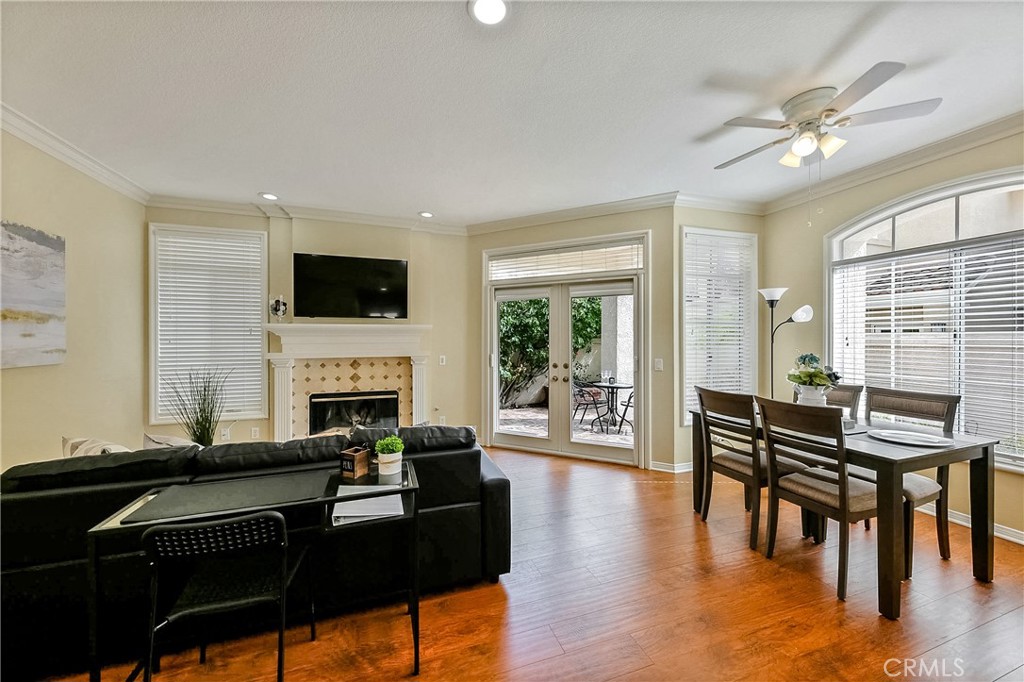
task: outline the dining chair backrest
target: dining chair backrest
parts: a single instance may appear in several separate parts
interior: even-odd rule
[[[753,476],[756,481],[762,477],[753,396],[749,394],[735,393],[718,391],[697,386],[695,390],[698,398],[702,421],[704,448],[707,453],[713,452],[712,445],[752,459]]]
[[[771,486],[779,479],[778,458],[784,457],[808,466],[836,472],[839,487],[840,509],[845,513],[848,486],[846,461],[845,438],[842,421],[843,413],[841,408],[808,406],[756,397],[758,404],[767,452],[768,476]]]
[[[938,422],[942,422],[943,432],[953,432],[957,410],[961,399],[959,395],[910,391],[879,387],[867,386],[865,390],[866,406],[866,416],[870,419],[873,413],[879,413]]]
[[[266,511],[247,515],[203,522],[159,525],[146,530],[142,537],[142,545],[151,561],[200,559],[228,555],[243,554],[261,550],[287,547],[287,532],[284,517],[278,512]]]

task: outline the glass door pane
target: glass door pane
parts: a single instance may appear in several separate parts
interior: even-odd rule
[[[550,356],[550,296],[505,299],[497,301],[498,372],[498,415],[496,432],[513,435],[547,439],[550,434],[548,390],[548,364]]]
[[[569,400],[569,432],[573,448],[581,453],[595,454],[587,445],[612,446],[623,449],[610,457],[631,461],[633,457],[636,396],[634,385],[635,350],[634,345],[634,298],[631,284],[573,285],[570,298],[571,322],[571,356],[573,360],[573,386]]]

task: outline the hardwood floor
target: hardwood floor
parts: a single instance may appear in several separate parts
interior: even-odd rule
[[[902,679],[1024,680],[1024,547],[996,539],[996,580],[987,586],[972,579],[969,530],[951,525],[952,561],[939,559],[931,516],[918,516],[914,574],[903,588],[903,619],[891,622],[876,610],[874,534],[860,525],[852,530],[848,600],[836,600],[837,553],[835,523],[823,547],[801,538],[798,510],[784,502],[775,559],[748,549],[748,521],[739,484],[716,477],[708,523],[692,512],[689,477],[491,448],[490,454],[512,480],[513,570],[499,582],[425,596],[421,604],[422,681],[438,680],[871,680]],[[333,680],[387,680],[411,677],[412,649],[409,622],[401,605],[321,621],[315,643],[301,624],[288,630],[285,678],[290,682]],[[196,651],[165,657],[156,681],[273,681],[276,669],[275,633],[210,646],[206,665],[199,665]],[[106,668],[105,680],[124,680],[128,666]]]

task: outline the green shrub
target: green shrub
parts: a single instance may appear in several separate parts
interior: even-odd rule
[[[375,449],[376,454],[391,454],[403,452],[404,447],[404,442],[397,436],[392,435],[377,441],[376,440]]]

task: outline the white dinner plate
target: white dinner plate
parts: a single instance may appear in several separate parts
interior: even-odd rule
[[[953,445],[954,441],[950,439],[922,433],[898,430],[876,430],[868,430],[866,435],[882,440],[901,444],[936,447]]]

